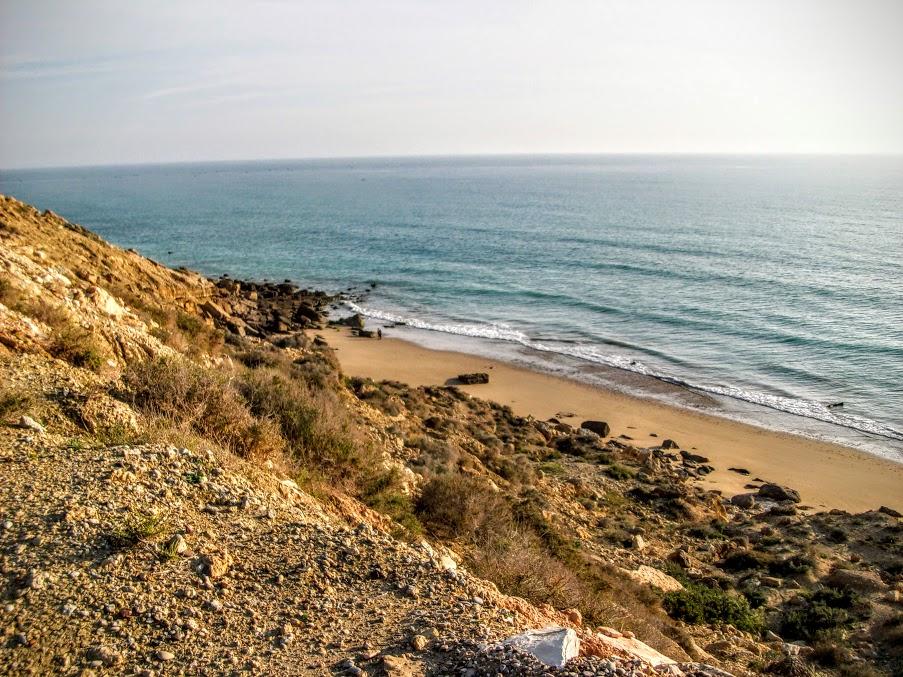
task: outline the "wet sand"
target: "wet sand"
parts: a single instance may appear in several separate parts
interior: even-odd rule
[[[674,439],[680,447],[708,457],[716,470],[700,482],[707,488],[719,489],[727,496],[750,491],[743,486],[755,477],[798,489],[804,505],[821,509],[835,508],[856,512],[877,509],[881,504],[903,511],[903,465],[851,448],[761,428],[620,393],[482,357],[455,352],[431,350],[403,340],[388,338],[381,340],[352,337],[349,331],[331,329],[320,332],[333,348],[346,375],[401,381],[413,385],[442,385],[460,373],[483,371],[490,373],[489,384],[459,387],[472,395],[511,406],[516,413],[546,420],[554,415],[575,426],[587,418],[608,421],[612,436],[626,435],[639,447],[659,445],[664,438]],[[750,470],[748,478],[731,471],[730,466]]]

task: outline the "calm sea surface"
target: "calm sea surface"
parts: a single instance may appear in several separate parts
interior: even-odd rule
[[[903,158],[811,157],[554,156],[257,162],[0,172],[0,192],[57,212],[115,242],[172,265],[184,265],[212,275],[293,280],[331,290],[376,288],[351,305],[378,321],[407,323],[388,332],[431,345],[493,355],[769,426],[853,445],[903,460]]]

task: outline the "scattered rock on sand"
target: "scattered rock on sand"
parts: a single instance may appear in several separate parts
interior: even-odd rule
[[[707,457],[682,450],[680,454],[682,458],[685,462],[693,463],[697,463],[704,464],[709,462],[709,459]]]
[[[661,442],[660,448],[665,449],[679,449],[678,444],[674,440],[666,439]]]
[[[483,384],[487,384],[489,381],[489,374],[484,372],[474,372],[476,373],[460,374],[457,376],[457,380],[461,383],[466,385]]]
[[[797,503],[801,500],[799,492],[793,489],[772,483],[768,483],[761,486],[757,492],[760,497],[778,501],[791,501]]]
[[[595,433],[602,437],[607,437],[610,433],[610,428],[607,422],[595,420],[588,420],[581,423],[581,428]]]

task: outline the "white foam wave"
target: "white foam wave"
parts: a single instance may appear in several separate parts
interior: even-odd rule
[[[533,350],[567,356],[628,371],[699,391],[743,401],[780,411],[896,440],[903,441],[903,433],[885,424],[860,416],[839,412],[818,401],[787,397],[725,385],[705,385],[684,380],[659,371],[630,356],[607,353],[591,346],[560,344],[532,340],[524,333],[504,324],[436,323],[417,318],[365,307],[348,300],[343,303],[351,311],[373,319],[400,324],[420,329],[476,338],[482,338],[516,343]]]

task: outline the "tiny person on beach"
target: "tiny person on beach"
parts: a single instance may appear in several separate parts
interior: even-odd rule
[[[377,336],[379,340],[381,340],[383,336],[381,327],[380,329],[379,327],[377,330]]]

